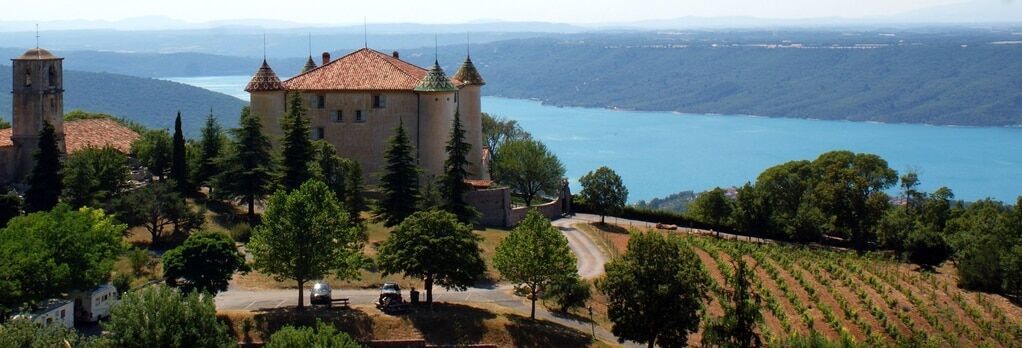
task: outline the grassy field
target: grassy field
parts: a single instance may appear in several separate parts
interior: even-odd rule
[[[400,275],[383,276],[381,272],[375,269],[369,269],[360,271],[361,279],[353,280],[341,280],[331,277],[324,279],[334,288],[377,288],[385,282],[396,282],[405,288],[422,287],[421,280],[405,278]],[[488,269],[486,282],[496,282],[499,278],[498,273],[492,268],[492,260],[496,247],[507,236],[508,230],[487,228],[473,231],[481,238],[479,243],[482,256],[486,263]],[[234,285],[241,288],[293,288],[296,284],[290,281],[282,282],[275,281],[271,276],[253,271],[248,274],[235,276]],[[363,251],[367,256],[375,257],[379,246],[391,233],[391,229],[377,223],[367,223],[368,241]]]
[[[474,307],[452,304],[436,304],[432,312],[424,308],[418,308],[407,314],[398,316],[386,315],[370,306],[356,306],[350,310],[332,309],[318,309],[301,312],[291,310],[249,311],[222,311],[217,315],[228,323],[230,332],[241,342],[247,341],[260,342],[285,324],[298,325],[312,325],[317,319],[332,324],[362,341],[379,340],[424,339],[428,344],[454,346],[479,343],[493,344],[503,347],[610,347],[605,342],[592,341],[587,334],[547,321],[532,321],[525,317],[508,312],[498,307]],[[253,330],[246,335],[242,324],[247,319],[253,326]]]
[[[853,252],[777,244],[759,244],[699,236],[683,235],[698,255],[713,281],[709,316],[722,315],[720,302],[724,295],[725,279],[733,274],[735,258],[741,257],[755,268],[754,290],[762,300],[763,321],[761,332],[766,341],[778,343],[792,335],[807,336],[814,332],[833,340],[851,340],[866,346],[902,346],[909,345],[943,347],[1015,347],[1022,346],[1022,309],[1001,296],[962,290],[956,287],[955,269],[949,262],[934,272],[922,272],[912,265],[894,261],[880,254],[859,255]],[[622,253],[627,245],[628,237],[623,228],[612,226],[579,225],[606,248]],[[604,312],[595,317],[605,325],[605,297],[594,296],[594,312]],[[689,343],[698,343],[700,334],[690,337]]]

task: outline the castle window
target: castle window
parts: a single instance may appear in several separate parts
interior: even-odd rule
[[[336,122],[343,122],[343,111],[341,110],[335,110],[333,113],[333,121]]]
[[[386,101],[385,96],[381,95],[374,95],[372,96],[373,100],[373,108],[385,108],[386,106]]]
[[[31,87],[32,83],[31,71],[30,70],[26,70],[25,77],[24,87]]]
[[[48,73],[48,86],[51,88],[56,87],[56,70],[54,66],[50,66]]]
[[[319,140],[324,139],[325,135],[325,129],[322,127],[317,127],[313,129],[312,139],[315,140]]]
[[[356,110],[355,121],[356,122],[365,122],[366,120],[362,110]]]
[[[325,95],[317,95],[316,98],[316,108],[321,109],[325,108]]]

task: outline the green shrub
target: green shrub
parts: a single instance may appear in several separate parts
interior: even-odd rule
[[[584,307],[586,303],[591,297],[591,290],[588,283],[576,276],[552,283],[543,293],[543,299],[552,301],[558,306],[557,310],[563,313],[573,308]]]
[[[128,258],[132,271],[137,276],[141,275],[144,270],[148,267],[150,260],[149,254],[146,250],[142,249],[135,248],[128,252]]]
[[[231,228],[229,232],[230,237],[236,242],[243,243],[247,243],[251,237],[252,229],[250,225],[246,223],[238,223]]]
[[[117,273],[112,276],[111,280],[111,284],[116,288],[117,292],[122,294],[126,292],[131,289],[131,284],[133,279],[132,276],[126,273]]]
[[[267,348],[287,348],[310,347],[353,348],[361,347],[361,345],[346,333],[338,331],[333,327],[324,323],[317,321],[315,328],[305,327],[296,327],[288,325],[275,332],[264,347]]]

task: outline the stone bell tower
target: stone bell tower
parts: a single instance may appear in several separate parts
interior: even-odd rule
[[[14,180],[21,180],[31,171],[34,164],[33,154],[38,147],[39,135],[46,121],[54,127],[60,150],[65,153],[63,118],[63,83],[62,58],[57,57],[45,49],[34,48],[27,51],[18,58],[12,59],[13,77],[12,98],[13,106],[12,129],[12,139],[15,149],[15,159]]]

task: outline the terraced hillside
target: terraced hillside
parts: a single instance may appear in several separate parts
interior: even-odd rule
[[[957,288],[954,268],[949,263],[934,272],[920,272],[915,266],[894,261],[880,254],[859,255],[853,252],[774,244],[760,244],[687,234],[685,238],[696,251],[714,282],[712,299],[707,312],[712,316],[722,315],[720,301],[726,301],[724,287],[734,270],[733,260],[740,256],[755,269],[754,289],[762,301],[763,322],[760,328],[765,341],[777,346],[793,335],[806,337],[817,334],[833,341],[853,341],[862,346],[1005,347],[1022,347],[1022,310],[1002,296],[966,291]],[[622,253],[629,237],[624,234],[595,232],[614,250]],[[701,335],[690,337],[690,344],[698,343]]]

